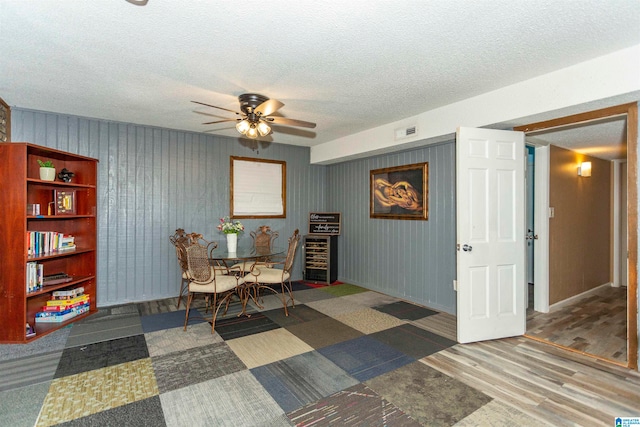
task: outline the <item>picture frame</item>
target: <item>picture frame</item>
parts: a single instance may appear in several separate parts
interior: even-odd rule
[[[428,220],[428,162],[378,169],[370,171],[370,218],[409,220]]]
[[[235,218],[286,218],[286,162],[277,160],[261,159],[234,156],[230,156],[230,217]]]
[[[0,143],[8,142],[11,141],[11,110],[8,104],[0,97]]]
[[[54,215],[76,215],[77,211],[76,200],[76,190],[53,190],[53,207],[53,211]]]

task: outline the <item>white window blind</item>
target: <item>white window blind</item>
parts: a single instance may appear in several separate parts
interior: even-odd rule
[[[260,216],[283,215],[284,211],[283,198],[283,167],[281,163],[256,162],[233,159],[233,216]]]

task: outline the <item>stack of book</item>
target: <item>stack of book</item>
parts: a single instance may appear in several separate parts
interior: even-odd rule
[[[35,292],[40,290],[43,286],[43,265],[35,262],[28,262],[27,265],[26,283],[26,287],[27,293]]]
[[[90,305],[90,296],[84,293],[84,288],[80,287],[75,289],[62,291],[56,291],[52,293],[52,299],[46,303],[42,310],[36,313],[35,319],[36,323],[54,323],[66,321],[81,314],[89,311]]]
[[[28,255],[39,255],[53,253],[59,251],[72,250],[76,248],[74,236],[52,231],[48,232],[28,231],[27,236]]]

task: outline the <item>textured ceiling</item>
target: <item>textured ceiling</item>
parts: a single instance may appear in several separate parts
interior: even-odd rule
[[[200,123],[233,116],[223,111],[191,104],[192,99],[237,111],[237,95],[253,91],[284,102],[281,116],[318,123],[315,129],[274,127],[275,133],[267,138],[279,143],[312,146],[415,115],[640,43],[640,2],[636,0],[537,0],[323,1],[225,2],[221,1],[151,0],[143,7],[121,0],[0,0],[0,94],[10,106],[237,137],[233,124],[204,126]]]

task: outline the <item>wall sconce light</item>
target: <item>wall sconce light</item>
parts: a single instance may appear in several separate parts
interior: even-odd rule
[[[591,174],[592,166],[591,162],[582,162],[578,167],[578,176],[585,177],[591,177]]]

